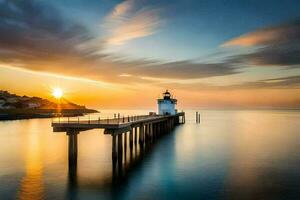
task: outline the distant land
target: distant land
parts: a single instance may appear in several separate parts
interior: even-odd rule
[[[93,113],[98,112],[97,110],[89,109],[84,106],[78,105],[74,103],[70,102],[63,98],[58,101],[61,103],[55,103],[49,100],[38,97],[21,96],[14,94],[10,93],[7,91],[0,90],[0,120],[11,120],[20,119],[43,118],[47,118],[60,116],[64,117],[69,116],[81,116],[88,113]]]

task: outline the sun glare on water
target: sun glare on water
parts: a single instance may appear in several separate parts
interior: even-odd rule
[[[61,88],[57,88],[53,89],[52,95],[56,98],[59,99],[63,96],[63,92]]]

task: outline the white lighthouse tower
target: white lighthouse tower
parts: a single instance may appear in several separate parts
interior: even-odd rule
[[[163,97],[162,99],[158,99],[158,114],[161,115],[175,115],[177,112],[176,106],[177,102],[177,99],[172,98],[171,94],[170,94],[167,89],[166,92],[163,93]]]

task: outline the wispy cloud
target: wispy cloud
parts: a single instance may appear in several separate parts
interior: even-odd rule
[[[187,82],[181,83],[177,81],[169,82],[163,82],[161,81],[160,85],[162,85],[167,88],[174,88],[184,90],[191,90],[197,91],[201,90],[218,91],[227,91],[244,90],[255,89],[253,90],[260,89],[300,89],[300,76],[296,75],[297,76],[290,76],[278,78],[266,79],[254,81],[250,81],[242,83],[238,83],[229,85],[216,85],[205,83],[201,81],[191,82]]]
[[[257,66],[279,66],[287,68],[296,67],[300,67],[300,19],[288,23],[280,24],[275,26],[269,27],[252,32],[230,40],[226,42],[221,46],[226,47],[236,46],[249,47],[257,47],[256,51],[252,52],[248,54],[239,55],[235,56],[232,60],[233,62],[244,63],[248,63],[253,64]]]
[[[231,88],[239,89],[241,88],[245,89],[246,88],[267,88],[286,89],[292,89],[296,88],[299,89],[300,87],[300,76],[290,76],[286,77],[276,78],[270,79],[266,79],[254,82],[248,82],[238,85],[231,86]]]
[[[232,39],[224,43],[222,46],[228,47],[231,46],[242,46],[246,47],[262,45],[269,45],[285,43],[296,40],[299,41],[300,31],[300,20],[299,20],[287,23],[269,27],[257,30]]]
[[[157,63],[150,63],[146,66],[126,69],[130,70],[129,74],[133,74],[146,77],[164,78],[171,79],[193,79],[207,77],[221,76],[238,73],[237,68],[229,64],[225,63],[199,63],[188,60],[185,61],[171,62],[161,64]]]
[[[135,4],[134,0],[126,0],[118,4],[114,7],[112,11],[106,18],[107,22],[108,21],[120,20],[123,16],[124,17],[129,14],[132,9],[133,9]]]
[[[117,5],[113,10],[106,18],[104,24],[105,27],[108,31],[108,35],[105,39],[105,42],[109,45],[121,45],[131,40],[148,36],[154,34],[159,28],[163,21],[160,16],[160,9],[154,7],[138,5],[135,0],[127,0]]]

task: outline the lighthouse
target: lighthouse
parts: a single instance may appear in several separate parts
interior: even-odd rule
[[[177,112],[176,106],[177,102],[177,99],[173,98],[172,98],[171,94],[167,89],[166,92],[163,93],[163,97],[162,99],[158,99],[158,114],[161,115],[175,115]]]

